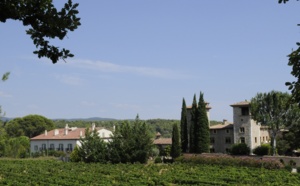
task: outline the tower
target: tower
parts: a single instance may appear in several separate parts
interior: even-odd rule
[[[260,125],[252,119],[250,109],[250,104],[251,103],[246,100],[241,102],[240,102],[230,105],[233,109],[233,125],[234,143],[246,143],[250,148],[251,152],[256,147],[260,145]]]

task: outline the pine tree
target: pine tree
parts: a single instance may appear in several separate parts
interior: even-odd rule
[[[124,121],[117,129],[114,133],[113,138],[112,136],[112,141],[108,144],[109,158],[112,163],[133,163],[135,162],[146,163],[150,155],[151,150],[153,145],[152,134],[151,136],[150,130],[148,126],[145,122],[140,121],[138,114],[136,118],[133,123],[129,123],[128,121]]]
[[[188,137],[188,133],[187,116],[187,111],[185,99],[183,98],[182,106],[181,119],[181,148],[183,153],[187,152],[188,148],[188,144],[189,142]]]
[[[103,163],[107,161],[107,150],[106,145],[107,145],[100,137],[97,131],[95,130],[92,131],[88,128],[86,128],[85,133],[85,137],[80,139],[81,146],[78,149],[78,158],[87,163],[97,162],[101,162]]]
[[[204,100],[204,95],[201,91],[198,105],[198,120],[198,132],[199,134],[194,138],[197,138],[197,141],[196,152],[199,153],[209,152],[210,138],[209,127],[208,116],[207,118],[206,104]]]
[[[174,124],[173,127],[172,135],[172,139],[171,154],[172,158],[176,158],[180,156],[181,151],[179,139],[179,132],[177,124]]]
[[[191,153],[195,152],[195,131],[197,131],[196,124],[197,126],[197,106],[196,95],[194,94],[193,102],[192,104],[191,115],[190,132],[190,138],[189,143],[190,141],[189,152]]]

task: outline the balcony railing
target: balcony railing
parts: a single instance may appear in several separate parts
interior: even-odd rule
[[[66,148],[66,151],[69,152],[73,151],[73,148]]]

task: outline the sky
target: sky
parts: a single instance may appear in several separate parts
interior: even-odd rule
[[[266,1],[257,0],[249,1],[225,1],[221,0],[209,1],[191,0],[187,1],[173,0],[144,0],[108,1],[100,0],[82,1],[76,0],[82,25],[76,30],[68,33],[68,37],[63,40],[52,40],[53,44],[70,50],[76,56],[53,65],[49,59],[43,58],[39,59],[33,52],[35,47],[21,22],[9,20],[5,23],[0,23],[0,73],[10,72],[10,78],[5,82],[0,82],[0,104],[7,117],[21,117],[31,114],[40,114],[50,119],[63,118],[83,118],[96,117],[120,119],[132,119],[138,114],[141,119],[180,119],[183,97],[188,105],[191,105],[194,94],[199,98],[200,91],[204,93],[204,99],[211,105],[210,119],[220,121],[224,119],[232,121],[233,117],[231,104],[250,99],[260,92],[268,92],[274,90],[286,92],[285,82],[295,80],[292,75],[287,56],[292,50],[297,48],[296,42],[300,41],[300,29],[297,25],[300,21],[300,3],[292,0],[286,4],[278,4],[278,0]],[[54,0],[55,6],[59,8],[64,1]]]

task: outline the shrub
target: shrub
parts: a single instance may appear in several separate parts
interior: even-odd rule
[[[287,165],[284,167],[287,171],[291,172],[292,170],[292,166],[291,165]]]
[[[170,156],[164,156],[163,159],[163,163],[173,163],[173,158]]]
[[[300,167],[297,167],[297,173],[300,173]]]
[[[250,153],[250,148],[244,143],[240,143],[238,144],[234,144],[231,149],[231,154],[234,155],[249,155]]]
[[[296,162],[294,160],[290,160],[289,163],[290,166],[295,167],[296,166]]]
[[[70,155],[70,161],[73,162],[80,162],[81,160],[81,159],[78,153],[78,147],[76,146]]]
[[[39,152],[33,152],[35,153],[31,153],[31,157],[36,158],[41,156],[41,153]]]
[[[55,157],[66,157],[66,153],[62,151],[55,151],[53,155]]]
[[[162,163],[161,157],[156,157],[154,161],[154,163]]]
[[[270,155],[271,148],[270,144],[263,144],[260,146],[256,147],[253,151],[253,153],[259,156],[268,155]]]
[[[197,164],[212,165],[234,166],[241,167],[251,167],[271,169],[279,169],[284,167],[284,165],[279,161],[275,159],[260,159],[247,156],[236,157],[228,156],[220,156],[206,155],[203,155],[199,156],[195,156],[187,158],[184,157],[179,159],[178,162],[187,163]]]

